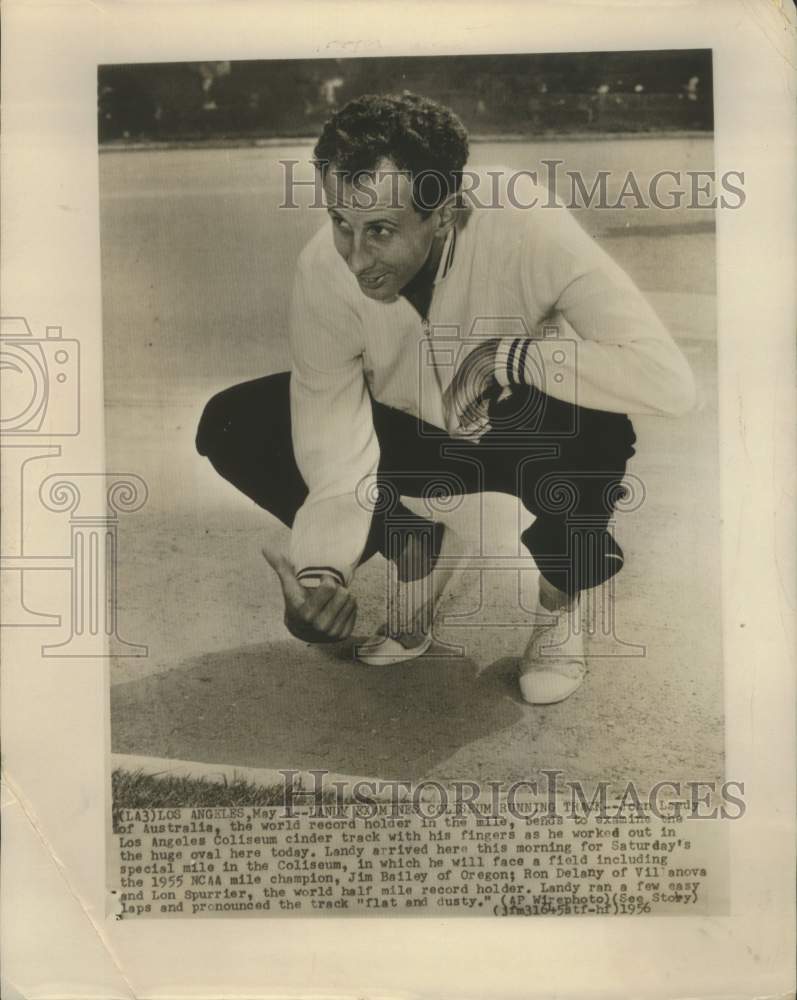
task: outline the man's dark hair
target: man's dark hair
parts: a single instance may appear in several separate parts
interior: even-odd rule
[[[314,150],[314,163],[324,177],[330,167],[347,179],[357,175],[373,173],[382,160],[391,160],[399,170],[408,172],[412,180],[414,205],[421,214],[427,214],[460,188],[463,169],[468,157],[468,138],[466,129],[453,111],[438,102],[410,93],[399,95],[365,95],[349,102],[326,122]]]

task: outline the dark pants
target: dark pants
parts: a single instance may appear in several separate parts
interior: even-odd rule
[[[516,388],[509,399],[491,406],[491,430],[477,443],[454,438],[414,417],[373,400],[373,420],[381,451],[375,511],[361,563],[377,552],[394,555],[396,532],[432,532],[433,546],[439,545],[439,527],[407,510],[400,502],[401,495],[427,498],[490,491],[516,495],[537,520],[520,536],[544,577],[568,595],[599,584],[614,575],[622,566],[623,554],[607,528],[617,501],[625,495],[621,482],[636,439],[631,422],[625,415],[586,409],[561,402],[532,388]],[[234,386],[215,395],[204,408],[197,435],[197,450],[209,459],[219,474],[289,527],[308,492],[295,461],[292,445],[288,373],[280,373]]]

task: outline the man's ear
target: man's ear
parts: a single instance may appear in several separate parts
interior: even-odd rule
[[[436,235],[446,236],[454,224],[456,219],[456,211],[457,195],[452,193],[446,200],[434,210],[437,222],[436,229]]]

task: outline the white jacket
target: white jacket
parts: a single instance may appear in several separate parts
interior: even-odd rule
[[[367,487],[379,464],[379,447],[372,423],[369,390],[376,400],[444,429],[442,394],[463,357],[482,337],[537,337],[540,388],[550,395],[586,407],[614,412],[680,415],[694,406],[695,385],[688,363],[650,306],[628,277],[562,207],[543,207],[549,195],[542,191],[537,208],[476,208],[464,213],[448,237],[440,262],[427,322],[403,296],[388,305],[365,297],[334,245],[329,222],[309,241],[299,257],[290,313],[291,405],[294,453],[310,493],[294,521],[291,556],[300,579],[331,569],[348,585],[363,550],[370,523],[373,494]]]

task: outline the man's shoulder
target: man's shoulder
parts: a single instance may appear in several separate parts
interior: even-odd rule
[[[329,227],[324,219],[324,224],[321,224],[304,245],[298,256],[297,265],[301,270],[316,266],[329,267],[334,263],[334,257],[337,256],[329,231]]]
[[[527,258],[590,255],[597,252],[597,247],[568,208],[545,186],[539,183],[534,170],[493,166],[483,167],[476,171],[475,187],[464,228],[470,231],[475,254],[488,255],[499,267],[504,259],[516,259],[520,255]]]
[[[308,240],[300,252],[296,264],[297,288],[301,287],[304,295],[311,294],[327,301],[332,298],[356,305],[355,290],[352,286],[352,277],[345,263],[335,248],[329,225],[324,223]]]
[[[471,169],[464,188],[465,224],[474,234],[478,233],[481,243],[507,244],[507,237],[525,238],[531,233],[548,229],[549,218],[554,204],[547,188],[537,182],[535,171],[496,165]]]

